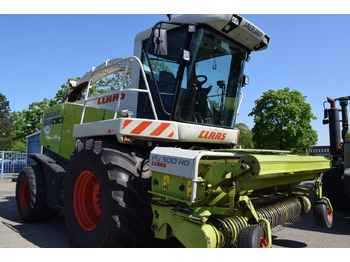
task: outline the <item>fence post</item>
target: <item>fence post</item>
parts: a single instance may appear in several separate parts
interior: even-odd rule
[[[1,151],[1,179],[3,179],[3,175],[4,165],[4,151]]]

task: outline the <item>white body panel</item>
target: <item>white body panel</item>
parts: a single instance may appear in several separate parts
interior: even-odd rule
[[[108,110],[112,110],[112,111],[116,110],[119,97],[120,95],[120,102],[119,111],[121,111],[125,109],[133,109],[129,107],[132,104],[130,100],[129,95],[127,92],[121,92],[121,95],[120,92],[120,88],[117,89],[106,93],[104,93],[96,96],[95,95],[93,100],[90,100],[86,102],[86,106],[103,109]],[[75,103],[84,105],[85,100],[80,100],[75,102]]]
[[[190,179],[194,179],[195,160],[201,152],[199,151],[187,150],[176,148],[171,148],[157,147],[151,152],[149,162],[150,170],[163,173],[174,175],[180,175],[185,178]],[[178,171],[181,170],[181,172]]]
[[[266,36],[264,32],[244,18],[240,17],[241,21],[239,26],[226,34],[229,37],[241,44],[252,50],[261,42],[263,41]],[[171,21],[181,23],[189,23],[206,24],[220,32],[223,31],[224,27],[231,21],[232,14],[186,14],[173,17]],[[151,32],[152,28],[149,28],[137,34],[135,38],[135,42],[142,42],[148,38]],[[171,25],[164,25],[164,28],[171,29],[177,26]],[[267,44],[268,44],[270,38],[266,38]],[[264,50],[267,46],[266,47],[258,50]]]
[[[176,122],[145,119],[123,118],[118,118],[116,119],[106,120],[75,125],[73,131],[73,137],[78,138],[110,135],[123,136],[127,136],[131,138],[150,141],[154,140],[163,141],[193,142],[223,144],[236,144],[238,139],[239,133],[238,129],[228,129],[199,125]]]

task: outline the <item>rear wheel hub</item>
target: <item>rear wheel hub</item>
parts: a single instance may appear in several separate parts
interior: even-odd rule
[[[80,173],[77,179],[74,187],[73,196],[73,202],[76,218],[79,224],[83,229],[87,231],[91,231],[95,229],[99,222],[101,214],[101,210],[102,206],[100,200],[100,186],[97,177],[90,171],[87,170]]]
[[[29,194],[28,185],[25,179],[22,179],[19,186],[19,198],[20,206],[22,210],[26,210],[28,208],[29,198]]]

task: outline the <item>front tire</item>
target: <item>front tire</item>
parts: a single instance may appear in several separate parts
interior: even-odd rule
[[[110,144],[107,148],[103,141],[95,141],[91,139],[80,144],[72,156],[70,165],[64,185],[64,193],[63,197],[64,207],[63,212],[66,222],[66,227],[73,242],[80,247],[135,247],[145,245],[152,235],[151,227],[152,213],[147,192],[149,185],[149,179],[144,179],[140,176],[135,157],[127,148],[121,146],[117,149],[112,149]]]

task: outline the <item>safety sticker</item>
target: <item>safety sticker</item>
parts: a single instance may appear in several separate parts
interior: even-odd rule
[[[192,181],[190,180],[188,180],[187,187],[187,196],[191,196],[192,190]]]
[[[166,191],[170,190],[169,189],[169,176],[165,175],[164,174],[163,181],[163,185],[162,189]]]

